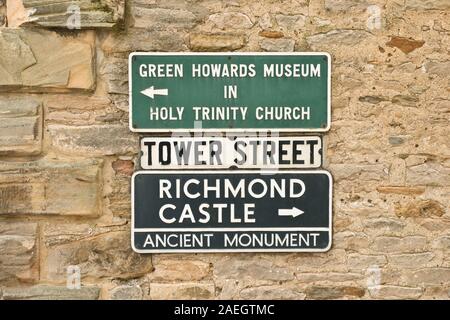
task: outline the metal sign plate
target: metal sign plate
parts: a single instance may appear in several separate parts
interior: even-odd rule
[[[172,137],[168,138],[146,137],[141,139],[141,168],[146,170],[159,169],[224,169],[233,167],[242,168],[262,168],[266,169],[293,168],[303,169],[308,168],[319,168],[322,164],[322,142],[320,136],[301,136],[297,137]]]
[[[135,132],[218,131],[251,132],[267,130],[295,132],[323,132],[328,130],[330,125],[330,95],[331,59],[329,54],[317,52],[297,53],[240,53],[131,53],[129,59],[130,119],[130,129]]]
[[[239,171],[142,171],[134,173],[132,181],[132,247],[138,253],[179,252],[282,252],[286,251],[303,252],[319,252],[326,251],[331,247],[332,203],[332,178],[328,172],[320,170],[298,171],[277,171],[265,172]]]

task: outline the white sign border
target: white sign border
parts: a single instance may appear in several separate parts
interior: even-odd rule
[[[258,172],[257,170],[219,170],[215,171],[207,170],[183,170],[171,171],[163,170],[153,171],[144,170],[134,172],[131,181],[131,245],[134,252],[142,254],[159,253],[169,254],[174,253],[233,253],[256,252],[312,252],[326,252],[330,250],[332,246],[332,228],[333,224],[332,219],[332,209],[333,203],[332,199],[333,189],[333,179],[331,173],[325,170],[290,170],[264,171],[264,174],[278,174],[282,173],[291,174],[316,174],[318,173],[327,175],[329,182],[329,192],[328,196],[329,202],[329,229],[328,227],[329,242],[327,247],[322,249],[297,249],[293,248],[285,249],[217,249],[217,248],[193,250],[183,249],[164,250],[158,249],[148,249],[142,250],[135,247],[134,237],[135,231],[134,218],[135,214],[134,197],[134,181],[136,176],[140,174],[172,174],[202,174],[206,173],[221,174],[244,174],[249,173],[254,174]],[[220,228],[207,228],[209,231],[220,230]],[[249,229],[247,228],[235,228],[234,231],[240,231],[240,229]],[[261,230],[266,230],[271,228],[258,228]],[[179,227],[178,231],[183,231],[185,230]],[[285,229],[294,230],[297,228],[286,228]],[[164,232],[164,228],[158,228],[163,232]]]
[[[270,131],[271,132],[289,132],[293,133],[298,132],[328,132],[331,126],[331,65],[332,61],[331,56],[328,52],[133,52],[129,54],[128,67],[129,93],[129,127],[130,131],[138,133],[156,133],[179,132],[189,133],[204,132],[235,132],[250,133]],[[168,56],[172,55],[177,56],[192,56],[196,55],[201,56],[220,56],[224,55],[239,56],[250,56],[254,55],[261,56],[280,56],[284,55],[289,56],[314,56],[325,55],[328,59],[327,92],[327,124],[325,128],[255,128],[196,128],[152,129],[141,129],[133,128],[132,123],[132,110],[133,106],[132,101],[132,74],[131,70],[133,56],[159,56]]]

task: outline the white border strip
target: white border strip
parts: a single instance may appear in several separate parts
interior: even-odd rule
[[[170,175],[185,174],[238,174],[254,174],[258,172],[253,170],[219,170],[215,171],[205,170],[185,170],[171,171],[159,170],[157,171],[138,171],[133,173],[131,184],[131,245],[134,252],[141,253],[227,253],[250,252],[325,252],[331,249],[332,243],[332,207],[333,179],[330,173],[325,170],[294,170],[272,171],[264,171],[265,174],[325,174],[329,179],[329,192],[328,196],[329,206],[329,226],[323,231],[328,231],[329,239],[329,243],[327,247],[322,249],[294,249],[296,248],[282,249],[219,249],[215,248],[205,249],[164,249],[166,250],[154,249],[143,250],[135,248],[134,238],[134,234],[140,230],[156,230],[163,232],[171,229],[157,228],[134,228],[135,215],[134,192],[134,181],[136,176],[142,174],[151,174],[155,175],[160,174]],[[274,229],[285,229],[282,231],[287,231],[286,228],[257,228],[257,230]],[[187,230],[194,229],[190,228],[182,229],[180,228],[175,230],[181,232]],[[306,229],[304,228],[293,228],[288,231],[298,231],[295,229]],[[234,231],[240,231],[239,228],[231,228]],[[312,228],[315,230],[320,231],[321,228]],[[200,228],[196,229],[194,227],[195,232],[201,230]],[[220,231],[220,228],[218,228],[213,231]],[[253,231],[257,231],[253,228],[248,228]],[[206,228],[209,232],[212,229]],[[221,228],[224,229],[230,229],[228,228]]]
[[[284,132],[325,132],[329,131],[331,124],[331,65],[332,61],[330,53],[324,52],[242,52],[216,52],[212,53],[208,52],[133,52],[129,55],[128,66],[129,88],[129,127],[130,131],[144,133],[153,133],[157,132],[161,133],[174,132],[189,132],[193,133],[198,132],[236,132],[249,133],[273,131]],[[132,125],[132,68],[132,58],[135,56],[172,56],[178,56],[251,56],[255,55],[260,56],[314,56],[323,55],[327,56],[328,60],[327,91],[327,126],[324,128],[231,128],[195,128],[153,129],[135,129]]]

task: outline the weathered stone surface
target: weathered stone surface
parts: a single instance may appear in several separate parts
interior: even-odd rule
[[[279,38],[281,38],[285,35],[282,32],[276,31],[263,30],[258,33],[258,35],[262,37],[278,39]]]
[[[57,111],[78,111],[78,113],[82,113],[88,111],[109,109],[107,108],[112,105],[108,97],[102,96],[93,96],[81,94],[67,94],[63,93],[53,95],[45,96],[44,103],[48,110],[50,114]],[[49,115],[47,115],[46,118],[47,120]]]
[[[395,209],[395,213],[397,216],[410,217],[429,217],[436,216],[441,217],[445,212],[444,208],[438,201],[432,200],[420,200],[416,201],[412,201],[405,205],[400,204],[396,204]]]
[[[254,287],[243,289],[240,293],[240,298],[244,299],[253,300],[301,300],[305,299],[306,295],[298,290],[297,288],[288,286],[260,286],[258,287]]]
[[[384,266],[387,262],[386,256],[382,255],[366,255],[354,253],[353,254],[349,254],[348,259],[348,263],[351,270],[364,270],[364,271],[371,267],[380,267]]]
[[[442,10],[449,9],[450,7],[450,3],[446,0],[406,0],[405,2],[405,6],[407,9],[424,10]]]
[[[306,21],[306,17],[303,15],[289,15],[279,14],[275,16],[276,21],[279,27],[284,30],[287,31],[301,30],[305,25]]]
[[[42,107],[41,103],[33,99],[15,98],[6,99],[0,97],[0,155],[35,155],[40,153],[42,148]]]
[[[325,0],[325,9],[334,12],[348,11],[350,9],[366,9],[369,5],[367,1],[363,0]]]
[[[410,38],[395,36],[391,36],[390,40],[386,43],[387,46],[399,48],[402,52],[406,54],[411,52],[418,48],[420,48],[424,45],[425,41],[421,40],[417,40]]]
[[[404,160],[399,158],[395,158],[392,162],[389,169],[389,184],[394,185],[400,185],[400,186],[405,184],[406,174],[406,164]]]
[[[406,276],[406,282],[411,285],[442,285],[450,283],[450,268],[427,268],[425,269],[419,270],[411,273]]]
[[[6,25],[7,20],[6,17],[6,13],[5,0],[0,0],[0,27],[5,27]]]
[[[427,60],[424,64],[424,71],[430,74],[433,74],[444,77],[448,76],[450,72],[450,61]]]
[[[362,96],[358,98],[358,100],[365,103],[376,104],[380,103],[381,102],[389,100],[385,97],[381,96]]]
[[[406,174],[406,184],[414,186],[450,186],[450,167],[445,167],[438,163],[427,162],[419,165],[408,167]]]
[[[372,164],[335,164],[331,164],[330,168],[333,174],[335,181],[343,180],[347,180],[360,179],[365,181],[370,180],[381,180],[387,176],[387,174],[384,165]]]
[[[389,256],[389,264],[397,268],[410,268],[415,269],[422,268],[430,266],[430,263],[435,256],[430,252],[423,252],[425,253],[402,254],[395,254]]]
[[[64,286],[40,285],[30,287],[6,288],[3,289],[3,299],[6,300],[95,300],[99,298],[100,289],[95,286],[86,286],[79,289],[69,289]]]
[[[115,288],[111,290],[110,295],[111,299],[114,300],[142,300],[143,296],[143,292],[141,288],[138,286],[127,285],[123,285]]]
[[[202,261],[190,260],[160,259],[158,259],[153,262],[154,267],[154,271],[150,275],[151,279],[156,282],[163,282],[169,279],[172,281],[198,281],[202,280],[211,276],[211,264]]]
[[[421,219],[418,221],[421,227],[425,228],[426,230],[434,232],[435,231],[446,231],[450,229],[450,219],[443,219],[443,217],[441,217],[436,219],[430,218]]]
[[[54,27],[67,28],[71,30],[76,29],[97,28],[95,27],[108,28],[112,27],[123,19],[125,7],[125,0],[61,0],[57,1],[53,0],[7,0],[8,24],[9,27],[17,27],[31,24],[46,27]]]
[[[299,277],[301,273],[313,273],[318,271],[316,270],[321,270],[321,272],[347,272],[346,261],[347,258],[345,250],[339,248],[335,248],[333,243],[333,249],[326,253],[313,253],[309,254],[305,253],[293,256],[289,259],[287,259],[286,264],[290,266],[295,271],[295,275]],[[333,242],[336,243],[334,236],[333,238]],[[347,250],[352,250],[348,246]]]
[[[374,288],[370,288],[369,291],[371,297],[377,299],[417,299],[422,295],[424,289],[417,287],[405,287],[397,286],[381,285]]]
[[[296,273],[296,277],[300,283],[304,283],[325,282],[343,282],[360,280],[362,277],[362,275],[358,273],[343,273],[329,272],[331,273],[325,272],[321,272],[319,273]]]
[[[105,80],[107,87],[108,93],[117,94],[121,94],[125,95],[128,94],[128,60],[123,58],[109,58],[104,60],[100,68],[99,72]]]
[[[64,282],[66,278],[66,270],[68,266],[73,265],[79,266],[83,280],[92,280],[110,277],[111,278],[127,279],[141,276],[152,271],[152,267],[150,255],[143,255],[132,252],[130,241],[130,230],[114,228],[110,231],[107,227],[100,231],[96,231],[93,227],[83,225],[76,229],[73,224],[55,225],[45,225],[44,234],[44,242],[46,245],[46,256],[45,263],[41,271],[43,278],[53,281]]]
[[[195,33],[190,35],[190,49],[193,51],[231,51],[236,50],[241,48],[245,45],[246,41],[246,37],[242,35],[224,34],[207,34]]]
[[[101,188],[99,183],[101,160],[80,160],[72,159],[68,161],[49,158],[43,158],[37,161],[16,163],[6,162],[0,162],[0,215],[8,214],[12,215],[29,214],[74,215],[97,215],[101,212],[99,205]]]
[[[140,29],[132,29],[127,33],[109,33],[101,42],[101,49],[107,54],[121,53],[122,54],[134,51],[182,51],[186,49],[184,42],[184,35],[179,32],[163,30],[162,31],[154,30],[147,30],[144,32]]]
[[[9,285],[21,282],[33,282],[37,280],[39,275],[38,268],[37,243],[37,223],[14,223],[2,221],[0,223],[0,284],[5,284]],[[0,201],[3,198],[0,193]]]
[[[264,30],[266,30],[272,28],[273,26],[272,18],[270,14],[268,13],[264,13],[259,19],[259,26]]]
[[[190,283],[175,283],[171,284],[155,283],[150,283],[150,295],[151,299],[156,300],[177,300],[181,299],[198,300],[210,299],[214,297],[215,291],[214,284],[211,283],[194,282]]]
[[[48,125],[48,131],[53,141],[53,146],[58,149],[65,152],[94,155],[116,155],[133,153],[137,153],[138,147],[138,142],[135,136],[131,133],[126,125],[120,125],[112,124],[110,125],[73,126],[55,125]]]
[[[346,297],[359,298],[363,297],[365,294],[365,289],[360,287],[348,286],[330,286],[314,285],[316,286],[311,286],[306,289],[306,299],[338,299]]]
[[[405,223],[397,219],[386,218],[382,217],[384,218],[368,219],[363,222],[363,225],[365,229],[365,230],[372,229],[373,231],[380,232],[397,232],[401,230],[405,227]]]
[[[450,236],[443,236],[438,238],[434,241],[433,246],[435,248],[446,250],[450,249]]]
[[[412,96],[400,95],[396,95],[391,100],[393,104],[395,104],[407,107],[416,107],[418,102],[419,101],[417,97]]]
[[[293,280],[295,278],[292,271],[285,267],[277,267],[272,261],[258,258],[252,259],[238,260],[228,259],[215,265],[214,274],[216,277],[233,279],[242,279],[246,278],[279,281]]]
[[[294,51],[295,41],[296,40],[284,38],[279,38],[281,39],[263,39],[260,43],[260,47],[265,51],[274,52],[272,51],[279,52],[290,52]]]
[[[400,237],[396,237],[380,236],[374,240],[374,249],[378,251],[387,252],[391,253],[394,252],[420,252],[426,250],[427,246],[427,238],[423,236],[407,236],[402,238]]]
[[[134,22],[133,25],[136,28],[142,28],[161,31],[161,30],[174,29],[188,29],[193,27],[196,22],[196,17],[191,11],[177,9],[155,8],[149,8],[134,6],[132,8],[132,14]]]
[[[365,233],[361,232],[343,231],[345,232],[336,232],[333,237],[333,247],[336,248],[350,250],[357,250],[355,251],[363,250],[369,247],[370,241],[369,237]]]
[[[225,12],[223,13],[217,13],[210,16],[208,20],[214,24],[217,28],[224,29],[247,29],[252,28],[253,24],[249,17],[243,13],[235,12]]]
[[[106,193],[108,208],[110,212],[115,216],[119,217],[130,218],[131,214],[130,189],[131,189],[130,168],[124,167],[122,173],[118,167],[115,172],[114,169],[114,162],[112,162],[110,171],[114,171],[113,172],[109,181],[109,188],[107,194]]]
[[[112,168],[114,169],[115,173],[120,175],[131,176],[134,170],[134,162],[130,160],[123,160],[119,159],[112,162]]]
[[[78,35],[63,37],[54,32],[34,29],[25,29],[5,28],[0,30],[0,89],[47,91],[73,89],[90,90],[94,88],[95,82],[93,62],[94,58],[94,34],[89,32]]]
[[[324,50],[330,46],[351,46],[361,44],[359,43],[371,36],[367,31],[361,30],[333,30],[326,33],[322,33],[313,35],[306,38],[306,40],[311,49],[316,50],[324,49]]]
[[[413,187],[393,186],[379,186],[381,187],[377,187],[377,191],[381,193],[391,194],[412,195],[419,195],[424,193],[425,189],[424,187]]]

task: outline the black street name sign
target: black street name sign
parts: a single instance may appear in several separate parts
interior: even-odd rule
[[[319,168],[322,163],[322,142],[320,136],[280,137],[237,137],[229,136],[225,137],[172,137],[168,138],[146,137],[141,139],[141,167],[146,170],[159,169],[202,169],[206,168],[223,169],[234,167],[251,169],[263,167],[265,169],[292,168],[304,169],[309,168]]]
[[[135,251],[141,253],[193,252],[278,252],[288,251],[301,252],[325,252],[331,247],[332,201],[332,177],[327,171],[319,170],[302,171],[298,170],[280,171],[237,171],[139,171],[134,174],[132,180],[132,246]]]

